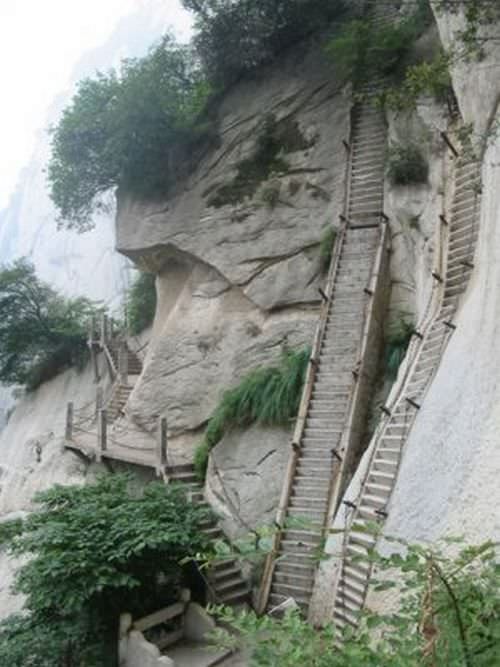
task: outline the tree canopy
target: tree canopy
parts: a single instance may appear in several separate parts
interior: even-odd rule
[[[271,61],[281,52],[314,31],[328,26],[329,22],[339,17],[348,4],[343,0],[237,0],[182,0],[185,8],[194,12],[197,18],[194,45],[205,67],[208,78],[217,85],[227,86],[258,67]]]
[[[65,109],[59,122],[52,130],[52,152],[48,169],[48,175],[52,198],[60,215],[60,225],[84,231],[92,226],[92,213],[105,207],[105,196],[108,191],[121,186],[140,195],[151,196],[165,193],[177,173],[182,172],[180,149],[196,142],[207,130],[207,126],[197,123],[210,89],[202,71],[190,48],[178,44],[168,35],[143,58],[123,60],[119,70],[112,70],[81,81],[70,105]]]
[[[94,306],[89,300],[82,298],[71,299],[63,297],[37,277],[34,266],[27,259],[21,259],[0,269],[0,381],[9,384],[21,384],[33,389],[68,366],[81,364],[86,358],[86,330],[88,318],[94,310]]]
[[[0,664],[14,667],[82,667],[108,667],[114,663],[109,655],[104,654],[106,647],[112,650],[117,640],[116,631],[120,613],[127,611],[137,616],[152,612],[174,600],[182,575],[181,560],[207,547],[207,541],[200,529],[201,523],[207,519],[208,511],[187,501],[184,490],[178,486],[152,482],[140,491],[128,475],[105,475],[94,484],[83,486],[57,486],[36,496],[38,508],[24,523],[21,534],[11,540],[10,549],[15,556],[31,556],[16,574],[15,590],[26,595],[26,615],[9,618],[0,628]]]

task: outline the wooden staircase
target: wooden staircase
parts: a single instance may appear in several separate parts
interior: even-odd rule
[[[366,525],[376,522],[381,529],[390,509],[389,503],[397,480],[403,451],[428,389],[436,372],[448,341],[456,327],[453,320],[461,296],[467,287],[472,269],[478,232],[480,168],[479,163],[466,161],[457,165],[454,178],[454,192],[449,219],[442,218],[444,251],[441,272],[434,271],[435,288],[432,302],[409,349],[405,368],[399,379],[392,403],[387,406],[382,423],[375,436],[374,449],[366,476],[354,508],[344,542],[342,562],[335,592],[334,622],[340,633],[347,627],[357,627],[360,613],[365,605],[372,569],[367,557],[368,551],[376,547],[377,535]]]
[[[293,447],[276,522],[279,528],[263,577],[258,611],[275,608],[291,597],[306,615],[313,590],[314,575],[324,536],[348,479],[354,456],[358,453],[366,414],[367,397],[375,375],[379,341],[374,334],[374,313],[385,310],[388,238],[387,221],[383,213],[385,164],[387,132],[384,116],[373,100],[374,85],[362,88],[365,98],[353,111],[344,223],[337,239],[327,284],[323,309],[318,328],[293,443]]]
[[[250,590],[242,574],[240,566],[234,558],[230,558],[219,561],[211,567],[207,574],[208,592],[211,603],[239,606],[248,603],[250,599]],[[203,495],[202,488],[197,478],[192,464],[185,465],[167,466],[165,476],[168,483],[183,483],[187,488],[191,502],[210,508]],[[212,540],[224,540],[225,536],[215,519],[206,524],[202,531]]]

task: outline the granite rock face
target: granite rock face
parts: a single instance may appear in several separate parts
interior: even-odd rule
[[[250,531],[271,524],[274,520],[281,492],[283,478],[290,452],[291,431],[277,428],[266,428],[255,426],[243,432],[237,430],[227,435],[213,450],[208,472],[206,494],[208,500],[221,519],[224,530],[232,539],[247,535]]]

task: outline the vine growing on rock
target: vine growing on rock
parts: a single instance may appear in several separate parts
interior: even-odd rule
[[[245,375],[237,386],[224,392],[220,402],[209,420],[202,443],[198,447],[195,454],[195,468],[200,479],[204,479],[210,451],[231,428],[247,428],[253,424],[289,427],[298,412],[303,386],[311,352],[310,347],[299,351],[283,350],[279,365],[258,368]]]

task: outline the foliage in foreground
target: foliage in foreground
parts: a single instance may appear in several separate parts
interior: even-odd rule
[[[228,86],[244,75],[273,60],[279,53],[292,46],[314,31],[324,29],[331,21],[339,19],[349,4],[343,0],[237,0],[182,0],[184,7],[196,13],[196,32],[194,40],[195,48],[203,63],[209,79],[218,86]]]
[[[60,223],[66,227],[84,231],[92,226],[91,217],[94,212],[105,208],[104,195],[113,188],[121,187],[139,196],[154,197],[165,193],[189,162],[189,156],[196,142],[208,135],[208,126],[199,120],[209,93],[209,88],[195,58],[187,47],[179,45],[167,35],[145,58],[124,60],[119,72],[112,70],[81,81],[76,94],[52,132],[52,151],[48,171],[52,199],[60,215]]]
[[[399,145],[392,147],[389,152],[387,171],[390,181],[395,185],[407,185],[424,184],[428,182],[429,168],[428,164],[419,147],[411,144],[409,145]]]
[[[0,269],[0,381],[9,384],[26,385],[28,389],[34,389],[63,370],[73,365],[81,367],[87,359],[87,323],[90,316],[95,310],[91,302],[83,298],[71,299],[63,297],[36,276],[34,266],[25,259],[21,259]]]
[[[209,452],[231,428],[246,428],[253,424],[272,426],[288,426],[298,413],[304,382],[311,351],[307,348],[299,351],[283,350],[279,365],[259,368],[246,375],[237,386],[225,392],[219,404],[210,418],[203,440],[195,455],[195,465],[198,476],[203,479],[205,475]]]
[[[129,328],[132,335],[138,335],[145,329],[152,324],[155,314],[157,301],[154,274],[140,272],[136,277],[131,286],[126,298]]]
[[[386,578],[375,587],[381,591],[399,584],[402,597],[399,611],[387,615],[365,614],[358,632],[346,631],[342,646],[335,646],[335,630],[330,626],[320,630],[314,628],[293,612],[280,621],[266,616],[259,618],[253,613],[238,613],[231,609],[215,608],[215,615],[229,625],[236,633],[219,630],[213,638],[216,644],[230,648],[242,646],[250,651],[252,667],[347,667],[485,667],[500,664],[500,567],[496,561],[495,545],[488,543],[478,546],[462,546],[455,557],[444,556],[443,545],[410,545],[400,542],[399,549],[404,551],[387,558],[372,556],[379,568],[388,571]]]
[[[173,599],[182,574],[180,561],[194,552],[208,548],[199,526],[207,517],[207,510],[189,503],[182,488],[153,482],[141,491],[132,485],[132,478],[126,475],[101,476],[95,484],[82,487],[55,487],[35,497],[40,508],[24,521],[22,534],[11,539],[10,550],[14,556],[32,557],[18,570],[14,589],[26,596],[26,616],[10,617],[0,628],[0,664],[12,667],[82,667],[108,667],[114,663],[113,650],[116,645],[118,615],[125,610],[138,615],[153,612]],[[88,652],[92,654],[92,663],[85,660]],[[26,639],[22,652],[18,645]]]

